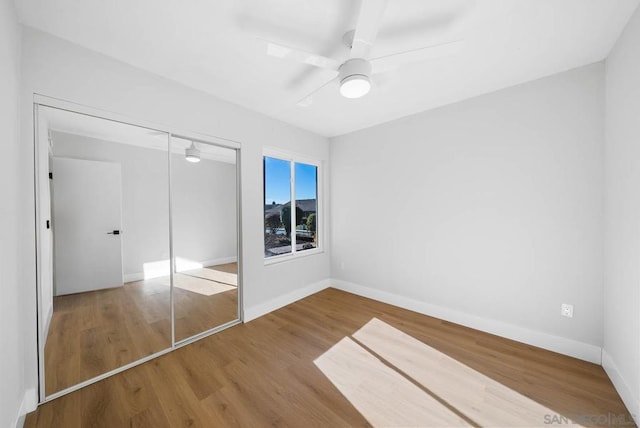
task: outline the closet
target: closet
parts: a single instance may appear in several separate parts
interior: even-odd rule
[[[38,284],[38,335],[40,402],[50,400],[240,322],[242,297],[240,248],[239,143],[221,138],[174,130],[138,122],[113,114],[45,97],[38,97],[34,105],[35,123],[35,181]]]

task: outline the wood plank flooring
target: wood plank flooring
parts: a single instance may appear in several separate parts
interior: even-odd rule
[[[45,347],[45,390],[48,395],[170,347],[171,337],[169,277],[127,283],[123,287],[55,297],[53,314]],[[176,323],[176,340],[184,339],[237,318],[237,288],[205,279],[176,273],[175,303]],[[236,262],[210,267],[227,275],[235,274],[237,270]]]
[[[332,289],[328,289],[248,323],[236,326],[41,406],[27,417],[26,427],[212,427],[245,426],[319,427],[400,425],[404,421],[412,421],[414,426],[553,426],[569,425],[563,418],[572,418],[584,426],[632,426],[627,410],[600,366],[550,352]],[[389,403],[396,403],[396,412],[388,410]]]

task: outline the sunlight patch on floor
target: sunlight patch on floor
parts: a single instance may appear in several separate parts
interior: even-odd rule
[[[411,382],[383,363],[362,347],[346,336],[324,354],[318,358],[314,362],[340,391],[373,426],[387,427],[392,426],[422,426],[426,424],[433,426],[471,426],[458,416]]]
[[[221,283],[234,286],[237,286],[237,274],[216,270],[215,271],[215,267],[211,268],[206,268],[192,269],[179,271],[183,274],[218,282]]]
[[[206,296],[213,296],[211,295],[222,293],[233,290],[237,290],[237,287],[205,279],[190,276],[181,274],[176,274],[174,277],[174,287]],[[168,277],[163,281],[163,285],[169,286],[170,280]]]
[[[373,318],[350,338],[346,337],[314,361],[316,365],[373,426],[484,426],[518,427],[545,426],[545,420],[555,412],[412,337],[377,318]]]

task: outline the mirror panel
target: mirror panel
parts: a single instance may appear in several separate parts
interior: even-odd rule
[[[172,222],[174,257],[174,296],[175,340],[180,341],[238,319],[238,251],[236,150],[209,144],[172,137],[171,142],[172,151],[171,168]],[[190,162],[188,156],[199,155],[199,162]]]
[[[40,279],[40,336],[44,341],[44,361],[45,395],[50,395],[168,348],[172,347],[170,295],[169,206],[169,180],[168,133],[43,106],[38,106],[37,149],[39,201]]]

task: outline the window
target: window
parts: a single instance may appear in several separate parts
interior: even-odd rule
[[[282,258],[289,256],[319,249],[319,224],[318,184],[319,164],[312,161],[304,161],[285,156],[264,156],[263,160],[264,188],[264,227],[265,259]]]

